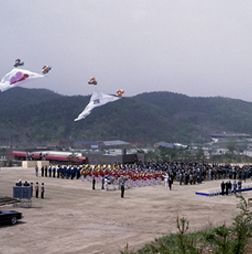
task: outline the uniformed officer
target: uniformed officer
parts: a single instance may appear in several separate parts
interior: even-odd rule
[[[44,167],[42,165],[41,170],[41,175],[43,178],[44,174]]]
[[[41,186],[41,198],[44,198],[44,194],[45,190],[44,187],[44,183],[42,183]]]
[[[38,176],[38,166],[36,164],[35,169],[35,174],[37,178]]]
[[[170,191],[172,188],[172,184],[173,182],[171,177],[169,177],[168,182]]]
[[[233,191],[236,196],[237,185],[236,181],[234,181],[233,184]]]
[[[92,175],[92,189],[95,190],[95,184],[96,182],[95,177],[96,176]]]
[[[52,169],[50,165],[48,168],[49,177],[51,177]]]
[[[31,196],[33,196],[33,182],[30,183],[31,189]]]
[[[228,193],[229,185],[228,180],[225,184],[226,191],[226,195],[228,195],[229,191]]]
[[[36,182],[35,189],[36,194],[36,198],[38,198],[39,190],[39,186],[38,182]]]
[[[124,187],[124,182],[122,182],[121,185],[121,198],[124,198],[124,192],[125,188]]]
[[[103,175],[101,178],[101,189],[104,189],[105,179]]]
[[[53,172],[53,177],[55,178],[56,169],[54,165],[52,170]]]
[[[57,178],[59,178],[61,170],[60,165],[58,165],[57,172]]]
[[[47,177],[47,166],[45,166],[45,177]]]
[[[76,179],[79,179],[80,178],[80,174],[81,168],[82,167],[78,166],[76,172]]]
[[[242,183],[240,178],[237,184],[238,186],[238,191],[241,192]]]
[[[224,195],[225,187],[225,185],[224,180],[221,184],[221,195]]]

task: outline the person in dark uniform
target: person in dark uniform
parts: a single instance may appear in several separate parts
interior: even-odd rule
[[[53,177],[55,178],[56,169],[54,165],[52,170],[53,172]]]
[[[60,166],[58,164],[57,173],[57,178],[59,178],[61,169],[60,170]]]
[[[49,178],[50,176],[51,178],[52,168],[50,165],[48,168]]]
[[[80,170],[81,170],[79,166],[78,165],[76,172],[76,179],[79,179],[80,177]]]
[[[95,184],[96,182],[95,177],[96,176],[92,175],[92,189],[95,190]]]
[[[234,172],[234,179],[236,179],[237,172],[235,167]]]
[[[104,189],[105,179],[103,175],[101,178],[101,189]]]
[[[61,178],[64,179],[66,175],[67,166],[62,166],[61,169]]]
[[[236,181],[234,181],[233,184],[233,191],[236,196],[237,185]]]
[[[23,185],[23,186],[27,186],[25,187],[29,186],[29,184],[26,180],[24,184]]]
[[[33,196],[33,182],[30,183],[31,189],[31,196]]]
[[[47,166],[45,166],[45,177],[47,177]]]
[[[227,195],[228,195],[229,185],[228,180],[225,184],[226,194]]]
[[[230,180],[228,183],[228,193],[231,194],[232,194],[232,184]]]
[[[38,166],[36,164],[35,169],[35,174],[37,178],[38,176]]]
[[[70,179],[73,180],[75,172],[74,166],[73,168],[72,166],[69,170],[70,174]]]
[[[221,195],[224,195],[225,187],[225,185],[224,180],[221,184]]]
[[[16,186],[22,186],[22,179],[19,179],[18,183],[16,183]]]
[[[121,198],[124,198],[124,192],[125,188],[124,187],[124,182],[122,182],[121,185]]]
[[[169,189],[171,190],[172,188],[172,184],[173,182],[170,176],[168,180]]]
[[[237,184],[238,186],[238,192],[241,192],[242,183],[240,178]]]
[[[39,190],[39,186],[38,182],[36,182],[35,189],[36,194],[36,198],[38,198]]]
[[[42,183],[41,186],[41,198],[44,198],[44,194],[45,190],[44,187],[44,183]]]
[[[66,179],[69,179],[71,175],[71,167],[69,166],[67,166],[66,173]]]
[[[44,174],[44,167],[42,165],[41,170],[41,175],[43,178]]]
[[[75,165],[73,168],[73,180],[77,174],[77,167]]]

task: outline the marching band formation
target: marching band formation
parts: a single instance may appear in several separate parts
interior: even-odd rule
[[[154,169],[155,168],[147,168],[149,169],[140,168],[135,164],[118,164],[96,165],[93,166],[88,164],[88,165],[77,166],[73,165],[65,165],[51,166],[47,167],[47,166],[41,168],[41,176],[49,177],[53,177],[67,179],[77,179],[81,178],[82,182],[85,179],[91,183],[94,178],[96,183],[100,182],[105,184],[117,184],[124,183],[125,187],[130,187],[152,185],[161,184],[162,180],[169,175],[166,172]]]

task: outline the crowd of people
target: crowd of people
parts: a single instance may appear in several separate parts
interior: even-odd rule
[[[95,183],[101,182],[101,188],[107,190],[109,184],[118,185],[119,190],[122,183],[127,187],[144,186],[159,184],[163,181],[166,188],[167,186],[171,190],[174,181],[178,181],[180,185],[188,185],[199,184],[203,181],[211,181],[219,179],[228,179],[239,180],[238,184],[241,180],[245,181],[252,176],[252,165],[245,165],[241,167],[239,165],[233,166],[229,164],[222,165],[193,162],[169,161],[163,161],[165,162],[131,163],[125,163],[123,164],[119,163],[103,165],[64,165],[59,165],[55,166],[53,165],[41,167],[41,177],[50,177],[66,179],[77,179],[81,178],[82,181],[86,180],[92,183],[92,189],[95,189]],[[38,176],[38,167],[36,166],[35,171]]]

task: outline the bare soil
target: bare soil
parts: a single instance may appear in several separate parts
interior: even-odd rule
[[[10,205],[0,207],[3,210],[16,210],[22,212],[25,217],[13,226],[0,224],[0,254],[27,253],[47,254],[54,253],[73,253],[104,254],[118,253],[128,244],[130,250],[136,250],[156,238],[176,231],[176,216],[185,217],[189,220],[189,231],[199,230],[224,224],[230,225],[237,212],[236,206],[239,201],[235,196],[217,196],[211,197],[195,195],[196,191],[207,189],[220,186],[221,180],[203,182],[202,184],[182,186],[175,182],[170,190],[162,185],[149,186],[126,189],[124,198],[120,198],[120,190],[101,190],[101,186],[98,182],[95,190],[91,190],[91,185],[88,181],[62,179],[36,176],[34,168],[22,168],[14,167],[0,169],[0,196],[13,196],[13,187],[20,177],[23,181],[45,183],[45,199],[32,197],[32,208],[17,208]],[[252,196],[251,191],[242,193],[246,199]]]

